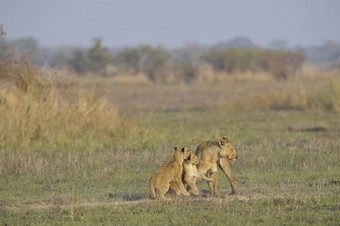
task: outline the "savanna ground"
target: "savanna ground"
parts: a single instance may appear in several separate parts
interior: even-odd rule
[[[340,220],[340,93],[339,72],[314,72],[303,77],[284,81],[276,81],[272,79],[257,79],[249,75],[240,80],[232,78],[217,82],[167,85],[146,83],[140,84],[118,82],[111,78],[86,78],[81,81],[77,78],[69,78],[66,72],[36,71],[24,65],[19,74],[13,67],[3,69],[12,75],[2,79],[0,101],[0,221],[2,225],[43,224],[224,224],[320,224],[338,225]],[[228,179],[219,171],[219,190],[226,195],[225,199],[209,197],[207,182],[198,181],[199,197],[184,198],[180,197],[171,201],[149,200],[149,178],[173,153],[173,146],[186,146],[195,150],[198,144],[204,141],[218,138],[225,135],[230,137],[240,157],[231,165],[234,175],[247,183],[237,185],[237,195],[228,195],[231,190]],[[34,77],[36,73],[44,74],[43,79]]]

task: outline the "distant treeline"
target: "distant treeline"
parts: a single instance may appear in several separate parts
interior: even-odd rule
[[[47,48],[39,48],[37,40],[32,38],[10,41],[0,38],[0,57],[7,56],[13,53],[13,46],[17,51],[17,53],[27,56],[29,60],[39,66],[44,65],[59,68],[70,68],[80,75],[90,73],[107,76],[113,76],[123,74],[135,74],[142,73],[151,80],[156,81],[166,81],[169,76],[175,77],[178,80],[190,81],[195,79],[204,68],[208,68],[213,71],[224,72],[231,74],[241,72],[252,72],[257,73],[265,72],[271,75],[277,79],[286,79],[297,74],[306,60],[306,55],[303,49],[294,49],[282,48],[270,49],[258,47],[254,45],[240,45],[234,46],[218,44],[212,47],[208,47],[198,44],[191,43],[186,45],[181,48],[169,50],[160,45],[156,46],[144,45],[113,50],[103,46],[102,39],[98,38],[93,40],[93,44],[89,49],[83,48],[65,47],[57,49],[53,51]],[[327,58],[329,61],[336,62],[340,60],[340,44],[332,43],[331,53],[333,58]],[[325,46],[329,49],[329,43]]]
[[[213,66],[215,70],[224,71],[229,73],[240,72],[238,71],[244,72],[248,71],[255,72],[262,72],[260,71],[268,72],[278,79],[286,79],[290,76],[295,75],[301,68],[306,58],[305,55],[301,49],[295,50],[272,50],[257,48],[236,48],[220,49],[212,48],[204,53],[202,56],[204,60],[205,60]]]

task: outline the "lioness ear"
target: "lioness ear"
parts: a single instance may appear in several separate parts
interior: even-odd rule
[[[219,144],[222,146],[228,144],[226,143],[230,143],[230,142],[228,138],[224,136],[223,138],[219,139],[218,140]]]

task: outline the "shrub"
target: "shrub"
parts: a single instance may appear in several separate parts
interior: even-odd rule
[[[220,49],[212,48],[204,53],[202,56],[205,61],[209,63],[213,66],[215,70],[220,71],[225,71],[229,73],[242,72],[250,71],[253,72],[268,72],[272,74],[275,78],[280,79],[286,79],[290,76],[294,75],[301,69],[303,64],[305,60],[305,54],[300,50],[293,51],[275,50],[266,50],[259,48],[236,48]]]

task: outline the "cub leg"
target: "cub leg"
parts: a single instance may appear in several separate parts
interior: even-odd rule
[[[231,171],[230,165],[227,159],[225,159],[221,158],[219,161],[220,164],[219,165],[221,169],[225,174],[229,180],[231,185],[232,192],[229,194],[235,194],[236,192],[236,183]]]
[[[180,195],[181,192],[179,187],[178,186],[175,181],[172,180],[170,183],[170,187],[176,194],[176,196]]]
[[[197,173],[196,177],[201,178],[206,181],[209,182],[213,182],[213,179],[211,178],[206,177],[203,173]]]
[[[159,186],[157,190],[158,190],[158,196],[163,200],[167,200],[169,199],[165,197],[166,192],[169,190],[169,185],[163,185]]]
[[[176,178],[178,179],[175,179],[175,181],[183,195],[187,196],[191,195],[190,194],[185,188],[180,177],[180,179]]]
[[[192,191],[192,189],[190,185],[188,183],[187,190],[190,194]],[[198,178],[194,177],[191,179],[192,183],[196,184],[197,179]],[[189,178],[188,180],[190,180]]]
[[[185,180],[190,187],[190,191],[191,190],[193,194],[198,195],[198,189],[196,185],[196,179],[185,178]]]

